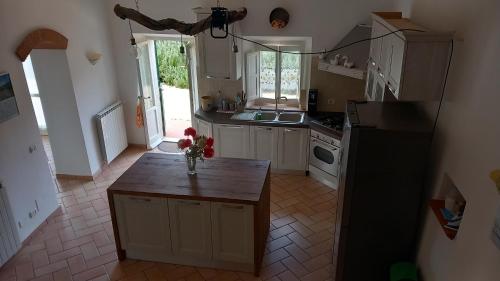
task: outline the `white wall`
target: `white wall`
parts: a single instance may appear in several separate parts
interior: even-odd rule
[[[51,28],[67,37],[69,41],[67,52],[69,65],[79,111],[88,158],[92,173],[96,173],[102,165],[102,160],[95,123],[93,119],[95,114],[119,98],[114,71],[114,65],[110,39],[106,9],[107,5],[104,1],[96,0],[74,0],[68,1],[58,0],[38,1],[22,0],[20,1],[3,1],[1,5],[5,15],[4,20],[7,24],[1,27],[4,31],[2,41],[13,56],[13,51],[25,36],[36,28],[45,27]],[[102,59],[93,67],[88,61],[85,54],[90,51],[95,51],[103,54]]]
[[[85,146],[81,124],[66,54],[66,50],[33,50],[30,54],[47,124],[47,128],[54,159],[57,174],[70,175],[81,175],[83,176],[91,174],[87,153]]]
[[[85,138],[85,148],[90,159],[88,164],[93,172],[98,169],[102,161],[92,121],[92,116],[117,98],[116,80],[114,75],[112,50],[107,39],[109,34],[106,25],[100,25],[108,21],[104,17],[106,6],[104,1],[96,0],[46,0],[42,1],[24,0],[0,1],[0,32],[1,36],[0,53],[0,72],[10,72],[20,112],[18,117],[0,124],[0,179],[3,183],[13,214],[15,221],[25,221],[23,229],[18,229],[18,234],[22,241],[57,207],[54,191],[54,186],[38,129],[21,63],[14,53],[17,46],[26,35],[33,30],[42,27],[51,28],[66,36],[70,40],[67,52],[68,61]],[[95,66],[91,66],[84,55],[89,49],[103,53],[103,59]],[[39,203],[41,213],[33,219],[28,220],[27,215],[34,205],[35,198]],[[35,153],[29,154],[28,147],[34,144],[39,148]]]
[[[426,217],[424,230],[419,252],[419,265],[426,281],[481,281],[500,280],[500,249],[496,248],[490,238],[495,213],[500,204],[500,196],[495,189],[495,185],[489,178],[489,171],[500,168],[500,125],[499,96],[500,82],[499,78],[500,70],[500,2],[495,0],[489,1],[445,0],[441,1],[423,0],[404,1],[405,13],[418,23],[430,28],[443,31],[456,30],[458,37],[462,37],[464,42],[455,41],[455,51],[444,103],[438,125],[437,136],[434,148],[431,186],[433,195],[439,194],[445,172],[449,175],[467,201],[464,218],[458,234],[454,241],[447,240],[431,211]]]
[[[78,30],[69,39],[70,48],[74,47],[76,49],[74,53],[67,55],[72,57],[70,64],[79,112],[92,174],[95,174],[101,167],[103,159],[101,154],[94,115],[119,99],[115,70],[114,58],[108,19],[109,14],[106,9],[108,8],[106,1],[98,0],[79,0]],[[87,52],[98,52],[102,54],[102,58],[94,67],[90,64],[85,56]]]
[[[312,37],[312,50],[320,50],[333,47],[356,24],[369,21],[371,11],[392,10],[394,0],[361,1],[323,0],[306,1],[300,0],[275,1],[263,0],[249,1],[240,0],[236,1],[222,1],[223,5],[232,8],[245,6],[248,10],[248,17],[241,22],[242,34],[249,36],[303,36]],[[135,68],[135,63],[132,57],[128,55],[129,37],[128,24],[112,14],[111,25],[116,62],[117,76],[122,100],[126,101],[125,110],[129,141],[133,143],[144,143],[144,131],[135,127],[134,122],[135,103],[138,90],[137,83],[137,72]],[[195,21],[195,16],[191,8],[202,6],[209,6],[214,5],[215,1],[190,0],[179,1],[169,0],[148,0],[139,2],[141,11],[157,19],[171,17],[188,22]],[[275,30],[270,27],[268,17],[273,8],[281,6],[286,8],[292,17],[289,24],[284,30]],[[226,87],[232,91],[241,88],[241,82],[218,82],[212,83],[207,86],[206,81],[199,81],[202,89],[215,90],[220,87]],[[110,0],[110,9],[117,3],[132,8],[135,4],[130,0]],[[134,32],[152,33],[150,31],[133,23]],[[200,95],[207,94],[200,91]]]

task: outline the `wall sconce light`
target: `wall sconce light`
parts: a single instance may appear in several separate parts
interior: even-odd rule
[[[95,52],[88,52],[86,55],[87,58],[89,62],[93,65],[94,65],[101,59],[102,55],[101,53]]]

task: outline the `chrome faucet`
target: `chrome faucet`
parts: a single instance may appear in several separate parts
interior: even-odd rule
[[[283,97],[279,97],[275,99],[275,110],[278,114],[279,113],[278,108],[279,101],[282,99],[284,99],[286,103],[288,101],[287,97],[281,96]]]

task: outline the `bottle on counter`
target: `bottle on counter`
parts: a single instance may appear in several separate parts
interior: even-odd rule
[[[219,90],[216,95],[216,99],[215,103],[217,106],[219,110],[223,110],[223,105],[222,103],[223,99],[222,92],[223,91]]]
[[[259,109],[255,116],[255,120],[262,120],[262,109],[260,106]]]

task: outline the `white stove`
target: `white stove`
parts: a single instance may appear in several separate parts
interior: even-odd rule
[[[340,150],[340,140],[337,139],[314,130],[311,130],[310,149],[309,170],[311,175],[315,178],[328,186],[336,189],[338,185],[338,179],[337,179],[339,167],[339,160],[338,158]]]

